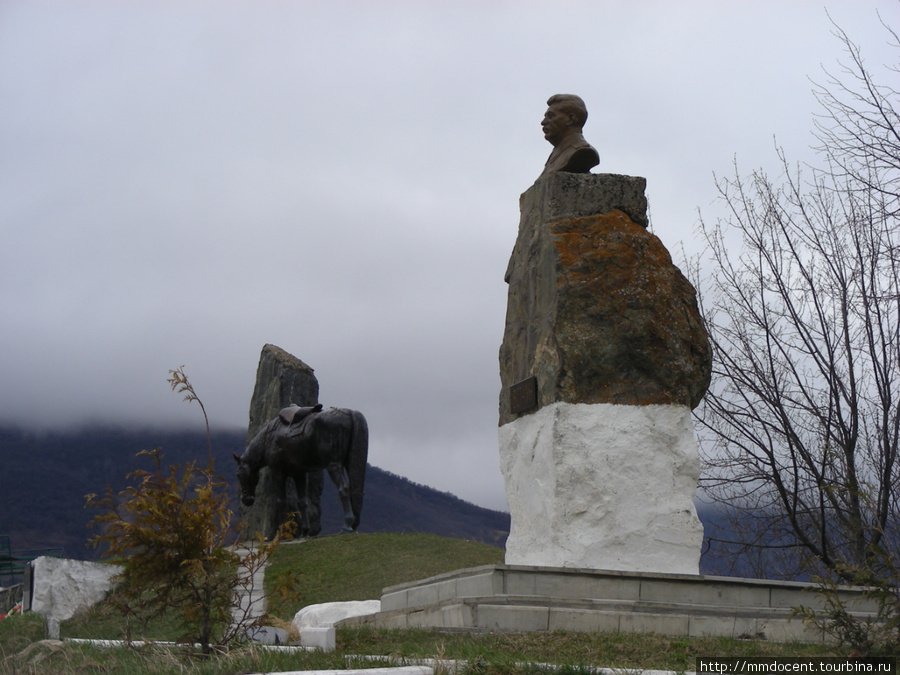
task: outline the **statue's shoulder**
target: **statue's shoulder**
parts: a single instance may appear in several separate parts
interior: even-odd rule
[[[590,169],[599,164],[599,153],[586,141],[582,135],[578,134],[571,137],[554,149],[547,161],[542,176],[555,172],[588,173]]]
[[[578,173],[588,173],[590,169],[599,164],[599,155],[595,148],[585,141],[583,143],[573,148],[563,171]]]

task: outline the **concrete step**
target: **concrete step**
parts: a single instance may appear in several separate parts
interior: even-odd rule
[[[412,583],[387,588],[383,591],[381,613],[340,623],[340,625],[364,624],[393,628],[426,627],[446,629],[535,631],[546,630],[565,630],[585,632],[612,631],[697,636],[753,637],[779,641],[824,641],[824,634],[808,627],[798,618],[792,618],[795,608],[801,605],[822,608],[823,600],[817,595],[818,587],[811,584],[720,577],[593,570],[491,565],[452,572]],[[861,588],[844,588],[840,592],[845,605],[860,617],[872,616],[877,608]]]

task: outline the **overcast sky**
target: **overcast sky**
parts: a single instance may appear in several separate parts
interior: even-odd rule
[[[708,219],[720,212],[712,174],[729,174],[735,158],[745,174],[758,166],[776,170],[775,141],[795,160],[809,160],[814,101],[810,79],[824,82],[822,67],[836,71],[841,53],[822,0],[520,2],[239,1],[23,2],[0,2],[0,422],[65,428],[87,421],[203,425],[199,410],[168,389],[168,370],[183,364],[216,426],[245,427],[260,351],[265,343],[277,344],[315,368],[323,404],[360,409],[369,419],[371,463],[491,508],[506,508],[497,456],[498,351],[502,338],[506,298],[503,276],[517,233],[519,195],[535,181],[550,150],[539,129],[547,98],[554,93],[579,93],[589,106],[585,136],[601,153],[597,172],[646,176],[653,230],[678,260],[682,246],[692,253],[699,208]],[[899,1],[850,0],[826,3],[832,18],[859,44],[873,69],[895,57],[875,11],[897,28]]]

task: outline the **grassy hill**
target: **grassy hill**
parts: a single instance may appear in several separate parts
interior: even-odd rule
[[[293,544],[279,545],[264,574],[270,614],[289,621],[300,607],[323,602],[380,599],[382,589],[388,586],[422,579],[458,569],[503,562],[504,550],[487,544],[420,533],[398,534],[335,535]],[[283,578],[292,574],[297,580],[297,597],[289,601],[278,598],[274,590]]]

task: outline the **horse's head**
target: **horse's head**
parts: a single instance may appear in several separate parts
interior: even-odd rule
[[[238,464],[237,475],[240,487],[242,503],[246,506],[253,506],[255,499],[255,492],[259,478],[259,470],[251,467],[249,463],[245,461],[235,453],[234,457]]]

